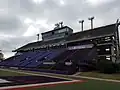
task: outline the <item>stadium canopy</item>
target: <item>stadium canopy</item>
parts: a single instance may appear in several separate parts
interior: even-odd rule
[[[29,43],[28,44],[21,47],[15,50],[13,50],[13,52],[17,52],[23,50],[23,51],[26,50],[32,50],[33,48],[36,49],[42,47],[44,47],[51,46],[64,44],[77,41],[82,41],[91,39],[100,38],[101,37],[114,35],[114,34],[116,30],[116,24],[111,24],[109,25],[108,25],[92,29],[86,30],[80,32],[74,33],[69,36],[68,37],[54,40],[46,41],[41,41]]]

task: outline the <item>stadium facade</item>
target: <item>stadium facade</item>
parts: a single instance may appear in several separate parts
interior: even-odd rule
[[[41,33],[42,37],[42,40],[40,41],[29,43],[15,50],[12,51],[17,52],[15,56],[9,58],[0,64],[2,66],[12,67],[27,68],[27,69],[34,68],[35,70],[38,69],[57,70],[62,71],[70,71],[70,73],[73,73],[77,71],[87,70],[91,70],[96,68],[96,63],[97,63],[101,60],[109,60],[115,63],[118,63],[119,61],[119,24],[117,21],[117,23],[104,26],[92,29],[81,31],[82,32],[73,33],[73,29],[70,28],[70,27],[57,24],[55,28],[52,30],[47,32]],[[11,65],[9,62],[8,64],[9,60],[11,60]],[[7,65],[6,63],[7,61]]]
[[[119,27],[119,23],[115,23],[117,24],[112,24],[96,28],[82,31],[81,32],[73,33],[73,29],[67,26],[58,27],[53,30],[40,34],[42,35],[42,41],[41,41],[30,43],[22,47],[15,50],[13,51],[19,52],[33,50],[35,50],[40,49],[38,50],[45,49],[45,50],[54,49],[64,48],[71,49],[85,49],[91,47],[90,45],[94,46],[95,49],[96,47],[97,59],[98,60],[103,60],[101,59],[112,60],[113,62],[117,62],[116,61],[119,56]]]

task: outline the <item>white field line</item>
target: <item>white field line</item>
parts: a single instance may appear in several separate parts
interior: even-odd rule
[[[80,74],[80,72],[78,72],[73,75],[71,76],[75,76]]]
[[[50,73],[39,72],[41,73],[39,74],[46,75],[56,75],[55,77],[57,77],[57,76],[58,75],[58,78],[60,76],[67,76],[69,78],[75,77],[76,78],[81,78],[86,79],[97,80],[101,81],[114,82],[120,82],[120,80],[107,79],[98,78],[92,77],[81,76],[71,75],[63,75]],[[32,71],[33,73],[35,72],[33,71]],[[76,79],[71,79],[74,80]]]
[[[21,88],[31,87],[40,86],[45,86],[50,85],[59,84],[70,83],[79,82],[81,80],[75,80],[71,81],[64,81],[56,82],[44,83],[33,84],[25,85],[14,86],[2,87],[1,86],[0,90],[10,89]]]
[[[25,73],[25,70],[24,72],[22,71],[23,72],[19,71],[21,72],[13,71],[12,69],[12,72],[14,72],[26,74],[31,75],[44,76],[49,77],[58,78],[70,80],[76,80],[74,79],[67,79],[72,77],[81,78],[95,80],[105,81],[112,82],[120,82],[120,80],[107,79],[97,78],[91,77],[81,76],[67,75],[63,75],[50,73],[44,73],[40,72],[40,74],[33,74],[34,72],[33,71],[30,73]],[[67,76],[69,78],[64,78],[60,77],[59,76]],[[51,75],[60,75],[57,77],[58,76],[49,76]],[[9,71],[11,72],[11,70],[8,70]],[[7,69],[2,69],[5,70]]]
[[[0,79],[0,84],[5,83],[9,83],[11,82],[4,79]]]
[[[66,75],[58,74],[48,73],[40,72],[40,74],[47,75],[54,75],[58,76],[56,75],[61,76],[67,76],[69,78],[75,77],[76,78],[80,78],[87,79],[98,80],[102,81],[115,82],[120,82],[120,80],[107,79],[98,78],[92,77],[81,76],[71,75]],[[34,72],[33,70],[32,72]],[[73,80],[75,80],[74,78]]]
[[[81,76],[71,75],[66,75],[58,74],[48,73],[40,72],[40,74],[47,75],[54,75],[58,76],[56,75],[61,76],[67,76],[69,78],[75,77],[76,78],[80,78],[87,79],[98,80],[102,81],[115,82],[120,82],[120,80],[107,79],[98,78],[92,77]],[[33,70],[32,72],[34,72]],[[75,80],[74,78],[73,80]]]
[[[53,78],[57,78],[69,80],[74,80],[76,79],[65,78],[65,77],[53,76],[47,75],[43,74],[45,75],[41,74],[38,74],[31,72],[20,71],[18,70],[19,71],[16,70],[12,71],[14,70],[4,69],[0,69],[1,70],[5,71],[18,73],[23,74],[31,75],[40,76],[44,76]]]
[[[71,76],[74,77],[81,78],[94,80],[106,81],[111,82],[117,82],[118,83],[119,82],[120,84],[120,80],[107,79],[97,78],[92,77],[80,76]]]

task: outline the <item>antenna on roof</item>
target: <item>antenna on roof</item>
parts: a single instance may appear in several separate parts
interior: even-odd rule
[[[87,19],[91,21],[91,29],[93,29],[93,22],[94,16]]]
[[[57,23],[54,25],[57,27],[59,27],[59,24]]]
[[[37,41],[39,41],[39,34],[37,34]]]
[[[55,29],[61,28],[60,27],[59,23],[56,23],[55,26],[54,30]]]
[[[84,20],[82,20],[78,22],[81,23],[81,29],[83,32],[83,26]]]
[[[63,27],[63,22],[59,22],[60,27]]]

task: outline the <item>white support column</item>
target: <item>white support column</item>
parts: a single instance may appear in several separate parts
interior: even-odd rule
[[[114,54],[115,54],[114,50],[114,46],[111,46],[111,56],[112,54],[111,58],[112,62],[116,63],[114,62],[116,62],[116,58]]]

